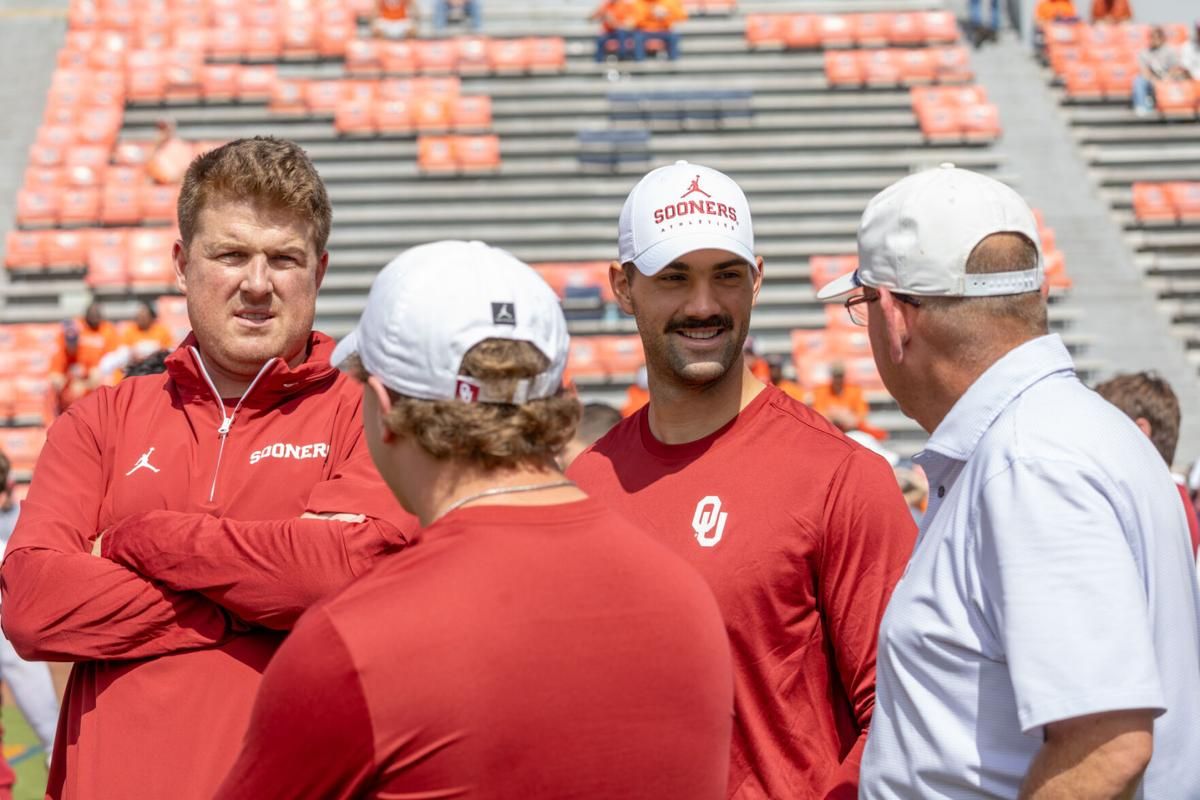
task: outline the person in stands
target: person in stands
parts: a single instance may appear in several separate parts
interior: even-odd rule
[[[172,249],[177,283],[185,296],[192,332],[167,360],[167,373],[125,379],[77,401],[51,428],[0,572],[3,630],[23,658],[73,662],[47,787],[49,797],[209,799],[236,757],[263,671],[301,612],[402,548],[417,522],[397,505],[370,461],[360,421],[361,389],[329,364],[334,342],[313,328],[317,295],[329,260],[326,248],[332,213],[325,187],[307,155],[294,143],[270,137],[234,140],[195,159],[182,182],[178,210],[180,238]]]
[[[100,367],[105,356],[114,351],[121,345],[116,328],[105,318],[100,304],[94,300],[88,304],[83,317],[65,321],[59,334],[57,349],[51,361],[49,379],[52,388],[56,394],[59,413],[63,412],[73,403],[93,390],[102,383]]]
[[[654,42],[662,43],[670,60],[675,60],[679,58],[680,35],[674,28],[689,17],[680,0],[645,0],[640,26],[643,36],[643,48]]]
[[[444,31],[450,22],[467,20],[472,31],[478,31],[482,23],[481,0],[435,0],[434,11],[434,29],[439,32]]]
[[[1169,468],[1173,465],[1180,431],[1181,413],[1179,402],[1169,382],[1151,371],[1119,375],[1097,385],[1095,391],[1127,415],[1150,440]],[[1187,520],[1193,554],[1200,552],[1200,525],[1188,491],[1185,477],[1173,474],[1176,486],[1181,496]]]
[[[174,119],[163,117],[156,122],[156,137],[154,145],[146,164],[146,173],[156,183],[166,185],[176,185],[180,183],[193,157],[193,147],[178,135]]]
[[[1192,37],[1180,47],[1180,64],[1183,71],[1187,73],[1188,77],[1195,81],[1200,81],[1200,18],[1194,24]]]
[[[1182,66],[1179,51],[1168,43],[1164,29],[1158,26],[1151,29],[1149,47],[1138,55],[1139,72],[1134,79],[1132,102],[1135,113],[1140,117],[1150,116],[1157,106],[1154,91],[1154,82],[1159,81],[1184,79],[1188,76]]]
[[[801,385],[787,376],[785,372],[785,357],[777,355],[771,355],[766,358],[769,369],[769,382],[790,397],[800,402],[805,402],[807,398],[807,393]]]
[[[984,22],[983,7],[984,0],[969,0],[968,7],[969,26],[972,42],[977,48],[986,41],[996,41],[1001,22],[1000,0],[990,0],[990,22]]]
[[[266,673],[240,757],[216,795],[217,800],[417,798],[628,800],[724,800],[733,703],[733,677],[725,631],[715,600],[699,575],[623,517],[566,479],[555,461],[579,420],[579,401],[561,387],[570,341],[559,298],[531,267],[481,242],[441,241],[405,250],[376,276],[359,324],[334,352],[334,362],[362,383],[364,436],[378,470],[398,500],[420,520],[422,528],[405,552],[389,559],[301,620]]]
[[[1093,0],[1091,11],[1091,22],[1096,23],[1119,23],[1129,21],[1133,18],[1129,0]]]
[[[645,57],[644,35],[640,28],[644,13],[643,0],[604,0],[588,18],[601,23],[601,31],[596,40],[595,62],[603,63],[609,55],[609,47],[615,45],[615,52],[618,59],[633,58],[639,62]]]
[[[1040,0],[1035,7],[1034,16],[1035,21],[1039,23],[1064,22],[1079,22],[1079,16],[1073,0]]]
[[[134,319],[123,323],[118,329],[119,347],[101,360],[100,371],[110,383],[120,380],[121,376],[144,359],[160,351],[173,349],[176,344],[175,337],[168,328],[159,321],[153,304],[147,300],[141,300],[138,304]]]
[[[416,25],[419,19],[419,6],[415,0],[378,0],[375,16],[371,23],[372,31],[378,37],[390,39],[406,39],[416,35]]]

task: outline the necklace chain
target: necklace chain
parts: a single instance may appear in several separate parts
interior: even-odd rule
[[[546,483],[512,486],[496,487],[471,494],[457,500],[438,515],[439,518],[443,517],[455,510],[470,502],[487,497],[495,496],[503,494],[529,492],[575,485],[570,479]]]

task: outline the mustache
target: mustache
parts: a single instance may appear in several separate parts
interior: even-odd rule
[[[677,318],[670,321],[666,326],[665,333],[670,333],[681,330],[713,328],[732,329],[733,323],[732,317],[726,313],[721,315],[714,315],[707,318]]]

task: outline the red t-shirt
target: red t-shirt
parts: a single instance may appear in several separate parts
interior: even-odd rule
[[[1185,511],[1190,535],[1193,555],[1200,555],[1200,521],[1198,521],[1196,511],[1186,486],[1177,483],[1176,485],[1181,496]]]
[[[662,445],[650,432],[646,409],[625,420],[574,462],[568,474],[588,493],[643,526],[702,573],[716,594],[733,648],[736,708],[729,797],[778,798],[856,797],[859,760],[874,702],[877,631],[887,600],[911,553],[916,529],[886,461],[845,438],[823,418],[773,387],[767,387],[730,423],[706,438],[684,445]]]
[[[305,615],[266,671],[241,755],[216,797],[252,800],[408,797],[535,798],[615,800],[716,800],[724,795],[733,704],[729,649],[713,595],[698,576],[642,532],[592,500],[552,506],[481,506],[454,511],[417,535],[406,552],[387,559],[341,594]]]

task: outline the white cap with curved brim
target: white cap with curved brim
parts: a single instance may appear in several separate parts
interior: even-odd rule
[[[830,282],[817,293],[818,299],[831,300],[865,286],[888,289],[896,293],[920,296],[972,297],[1010,295],[1038,291],[1043,283],[1043,261],[1037,223],[1031,208],[1014,190],[995,179],[945,163],[939,167],[905,177],[883,190],[866,205],[858,232],[858,268]],[[1038,251],[1037,268],[993,274],[966,274],[966,263],[971,253],[984,238],[997,233],[1017,233],[1028,239]]]
[[[737,183],[717,170],[679,160],[674,164],[658,168],[645,175],[628,195],[619,218],[619,262],[623,264],[633,262],[644,275],[651,276],[688,253],[706,249],[724,250],[755,267],[753,230],[748,201]]]
[[[519,404],[554,395],[560,390],[569,348],[567,325],[557,296],[534,270],[505,251],[478,241],[442,241],[413,247],[397,256],[375,278],[362,315],[355,329],[339,342],[330,361],[338,367],[351,355],[357,355],[364,369],[394,391],[409,398]],[[514,390],[501,392],[482,381],[460,374],[463,358],[472,347],[487,339],[506,339],[530,342],[548,359],[548,369],[531,379],[520,381]]]

